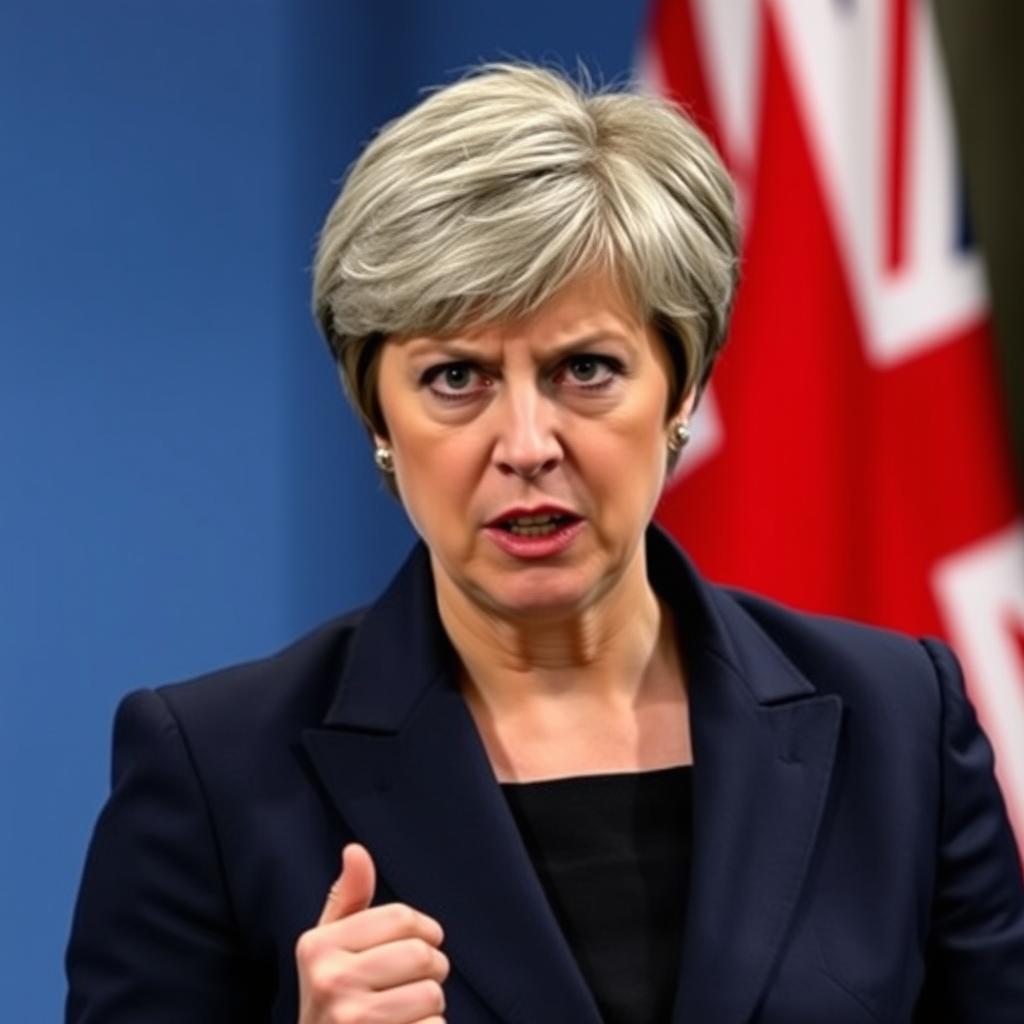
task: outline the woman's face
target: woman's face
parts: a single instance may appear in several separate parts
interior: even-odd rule
[[[604,276],[578,278],[527,320],[480,328],[452,337],[416,337],[386,342],[379,357],[379,401],[389,432],[398,490],[411,520],[429,547],[439,587],[451,584],[488,611],[512,618],[569,614],[589,607],[632,570],[644,571],[641,538],[652,515],[666,475],[666,407],[669,391],[670,359],[655,331],[640,320],[617,288]]]

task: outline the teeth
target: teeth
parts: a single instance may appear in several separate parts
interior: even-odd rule
[[[519,536],[530,537],[547,535],[556,531],[558,527],[556,523],[552,522],[545,525],[522,526],[517,523],[513,523],[509,525],[509,531]]]
[[[555,514],[541,514],[537,515],[516,517],[505,520],[502,525],[506,530],[518,536],[531,537],[549,535],[559,529],[567,519],[565,515]]]
[[[516,535],[526,537],[548,535],[554,532],[572,518],[562,514],[538,514],[506,518],[499,523],[503,529]]]

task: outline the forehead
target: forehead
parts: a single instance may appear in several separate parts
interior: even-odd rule
[[[402,346],[411,355],[441,347],[468,345],[476,349],[512,346],[543,350],[590,340],[618,340],[625,343],[642,344],[648,339],[648,327],[644,318],[616,284],[604,275],[592,274],[576,279],[558,291],[531,314],[520,318],[486,323],[445,334],[420,334],[402,339]]]

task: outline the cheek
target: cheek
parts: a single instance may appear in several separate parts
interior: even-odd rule
[[[427,538],[440,532],[451,531],[463,519],[474,489],[476,459],[467,438],[457,432],[441,436],[430,431],[408,432],[394,431],[392,437],[396,453],[396,480],[401,500],[418,531]]]
[[[629,480],[634,492],[646,490],[645,484],[658,490],[663,478],[666,457],[662,421],[649,415],[630,415],[610,423],[603,444],[597,445],[591,457],[598,473],[618,489],[621,482]]]

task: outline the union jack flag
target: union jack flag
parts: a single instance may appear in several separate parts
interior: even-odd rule
[[[973,703],[996,751],[996,768],[1020,846],[1024,849],[1024,527],[1012,487],[1008,435],[997,385],[981,259],[970,234],[944,76],[930,5],[918,0],[657,0],[641,61],[648,84],[681,102],[713,138],[737,181],[745,233],[742,280],[728,344],[694,423],[694,438],[658,513],[711,577],[775,595],[790,604],[949,639],[961,657]]]

